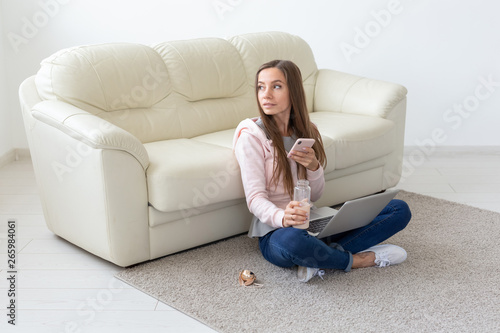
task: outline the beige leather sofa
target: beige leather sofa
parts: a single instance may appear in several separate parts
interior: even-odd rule
[[[400,85],[317,68],[311,49],[302,38],[285,33],[274,32],[240,35],[227,40],[214,38],[166,42],[151,46],[123,43],[83,46],[63,50],[44,60],[37,74],[25,80],[20,88],[20,97],[28,140],[47,225],[54,233],[88,251],[120,266],[128,266],[248,231],[250,217],[246,205],[238,167],[231,148],[235,128],[242,119],[258,115],[253,84],[256,69],[263,63],[275,59],[291,59],[301,68],[311,117],[321,131],[328,158],[325,176],[327,181],[324,195],[317,205],[330,205],[392,187],[398,182],[401,171],[406,105],[406,89]]]

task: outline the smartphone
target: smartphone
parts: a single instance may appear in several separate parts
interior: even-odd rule
[[[290,152],[294,150],[298,150],[301,151],[303,147],[311,147],[314,145],[315,141],[314,139],[304,138],[300,138],[298,139],[297,139],[292,148],[287,156],[290,157]]]

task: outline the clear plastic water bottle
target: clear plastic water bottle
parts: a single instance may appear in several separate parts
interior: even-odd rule
[[[298,201],[301,202],[301,207],[297,208],[306,211],[309,215],[311,205],[310,201],[310,197],[311,191],[308,180],[298,180],[297,184],[294,189],[294,201]],[[307,229],[309,226],[309,218],[304,224],[293,226],[296,228],[303,229]]]

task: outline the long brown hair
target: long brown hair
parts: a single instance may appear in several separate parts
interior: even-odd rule
[[[291,107],[289,122],[288,127],[292,129],[295,135],[299,138],[315,138],[315,143],[313,146],[317,159],[322,166],[326,167],[327,160],[321,136],[316,126],[310,121],[300,69],[293,62],[286,60],[274,60],[262,65],[256,73],[255,82],[255,87],[260,115],[269,137],[272,140],[275,152],[275,160],[273,174],[271,182],[275,187],[283,178],[284,187],[292,200],[293,196],[293,177],[280,131],[272,115],[266,115],[263,110],[258,99],[258,86],[259,75],[262,70],[270,68],[277,68],[284,74],[288,88]],[[305,167],[297,163],[299,179],[307,179],[307,172]]]

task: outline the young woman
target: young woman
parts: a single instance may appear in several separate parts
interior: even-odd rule
[[[301,74],[299,69],[292,61],[274,60],[261,66],[256,75],[255,85],[260,117],[242,121],[237,128],[233,145],[236,157],[240,166],[246,199],[250,212],[254,215],[249,232],[249,237],[259,237],[259,247],[265,259],[279,267],[289,267],[298,266],[298,277],[300,281],[306,282],[316,275],[325,273],[319,269],[338,269],[346,271],[356,268],[375,266],[382,267],[403,262],[407,255],[405,250],[395,245],[376,245],[405,228],[411,217],[410,211],[406,203],[400,200],[392,200],[376,218],[367,226],[322,239],[311,236],[305,229],[292,228],[304,223],[308,216],[300,207],[300,202],[293,201],[293,189],[298,179],[307,179],[311,188],[311,201],[319,200],[325,185],[323,169],[327,162],[320,134],[315,125],[311,123],[307,109]],[[301,151],[292,151],[291,157],[286,156],[297,138],[312,138],[316,140],[312,148],[305,148]]]

